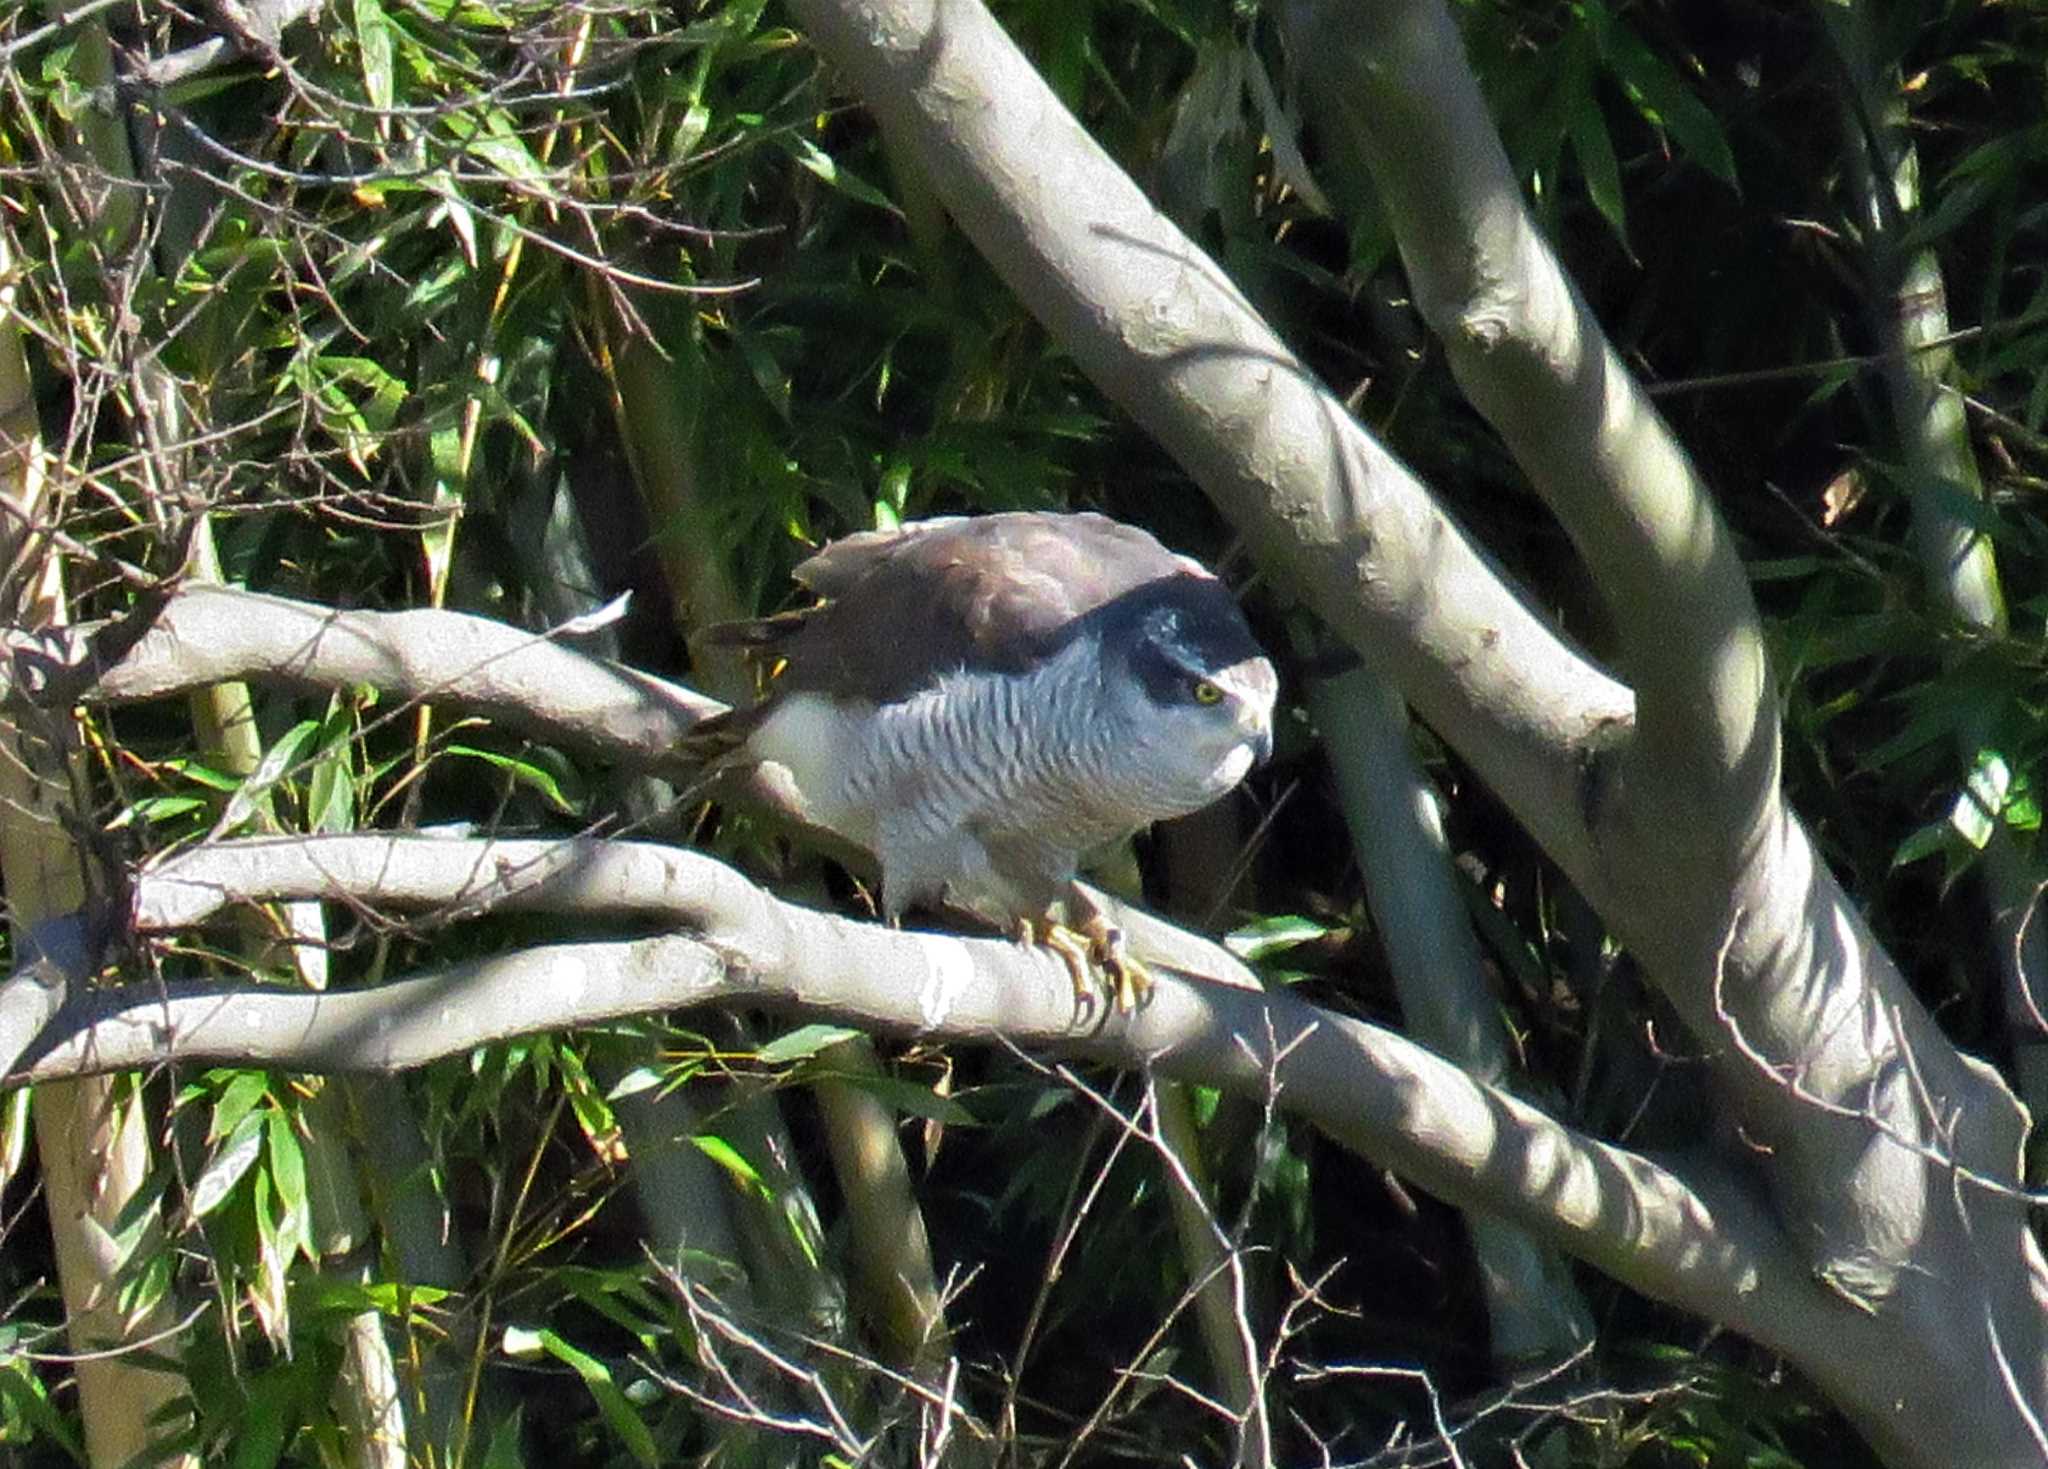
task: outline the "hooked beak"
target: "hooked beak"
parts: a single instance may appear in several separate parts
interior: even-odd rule
[[[1254,768],[1265,764],[1273,755],[1277,676],[1270,661],[1262,655],[1237,664],[1219,677],[1238,695],[1241,720],[1248,715],[1251,728],[1245,743],[1252,754]]]

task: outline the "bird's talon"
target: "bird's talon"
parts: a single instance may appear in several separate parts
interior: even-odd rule
[[[1119,1013],[1128,1014],[1150,999],[1154,981],[1145,966],[1129,954],[1123,932],[1098,914],[1090,916],[1079,930],[1051,920],[1019,920],[1017,935],[1020,942],[1052,951],[1068,971],[1078,1009],[1092,1009],[1099,995],[1112,999]]]
[[[1018,943],[1038,949],[1050,949],[1066,968],[1073,985],[1073,1004],[1082,1010],[1093,1010],[1098,995],[1114,1000],[1118,1014],[1128,1014],[1152,998],[1153,978],[1148,968],[1131,956],[1122,931],[1097,913],[1077,930],[1048,918],[1018,920]]]
[[[1094,1006],[1098,985],[1097,972],[1093,965],[1093,947],[1090,941],[1066,926],[1049,920],[1034,922],[1028,919],[1019,919],[1020,941],[1029,946],[1037,946],[1051,951],[1067,970],[1072,984],[1077,1007],[1085,1010]]]
[[[1110,981],[1119,1011],[1128,1014],[1150,999],[1153,988],[1153,981],[1148,969],[1129,954],[1125,935],[1102,914],[1095,913],[1084,923],[1083,932],[1088,939],[1090,957],[1104,977]]]

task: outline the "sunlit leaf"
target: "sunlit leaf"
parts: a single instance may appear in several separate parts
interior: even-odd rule
[[[614,1383],[610,1368],[599,1359],[572,1346],[555,1332],[544,1328],[532,1333],[532,1338],[541,1350],[572,1368],[595,1400],[603,1417],[635,1460],[652,1469],[661,1462],[654,1440],[639,1416]]]
[[[268,797],[275,786],[290,774],[302,751],[318,731],[319,725],[313,721],[301,721],[271,745],[257,766],[236,790],[218,824],[222,831],[230,831],[243,826],[268,808]]]
[[[1303,915],[1285,914],[1265,917],[1225,935],[1223,942],[1226,948],[1248,963],[1255,963],[1304,944],[1320,941],[1330,934],[1331,928],[1328,924]]]
[[[766,1196],[769,1191],[759,1172],[728,1142],[714,1134],[698,1133],[690,1137],[691,1143],[728,1173],[735,1182],[746,1188]]]
[[[393,27],[379,0],[353,0],[354,30],[360,54],[362,74],[366,94],[372,106],[389,111],[394,101],[392,58],[393,48]]]
[[[527,759],[463,744],[450,744],[441,751],[447,757],[477,760],[507,773],[518,782],[543,796],[559,811],[572,814],[575,808],[553,773]]]
[[[828,184],[863,202],[896,214],[901,213],[886,194],[844,168],[837,160],[806,138],[790,135],[780,141],[802,167]]]
[[[191,1188],[189,1196],[189,1211],[194,1218],[203,1218],[215,1210],[228,1198],[235,1186],[254,1164],[263,1151],[265,1125],[262,1113],[253,1113],[243,1118],[222,1145],[217,1147]]]
[[[273,1109],[267,1114],[266,1153],[271,1184],[277,1200],[276,1236],[280,1250],[286,1254],[301,1253],[309,1259],[318,1259],[312,1240],[312,1227],[304,1152],[288,1114],[282,1109]]]
[[[830,1047],[859,1036],[861,1032],[850,1028],[823,1023],[816,1023],[798,1027],[761,1046],[757,1054],[759,1060],[768,1065],[782,1065],[809,1058]]]

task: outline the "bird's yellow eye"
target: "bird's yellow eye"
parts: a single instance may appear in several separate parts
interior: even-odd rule
[[[1205,679],[1193,681],[1190,692],[1192,698],[1197,705],[1212,706],[1221,702],[1224,696],[1222,689],[1215,683]]]

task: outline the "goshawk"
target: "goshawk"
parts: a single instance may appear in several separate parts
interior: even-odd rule
[[[764,700],[705,731],[726,763],[782,765],[817,823],[870,850],[880,861],[883,911],[893,920],[916,903],[947,899],[1054,949],[1067,964],[1082,1002],[1091,997],[1091,964],[1107,976],[1123,1009],[1147,992],[1149,979],[1074,880],[1082,854],[1155,821],[1200,809],[1230,790],[1270,751],[1277,677],[1224,584],[1194,561],[1169,552],[1147,532],[1095,514],[1015,513],[925,520],[835,541],[796,568],[795,578],[821,600],[806,609],[710,630],[711,640],[753,649],[773,674]]]

